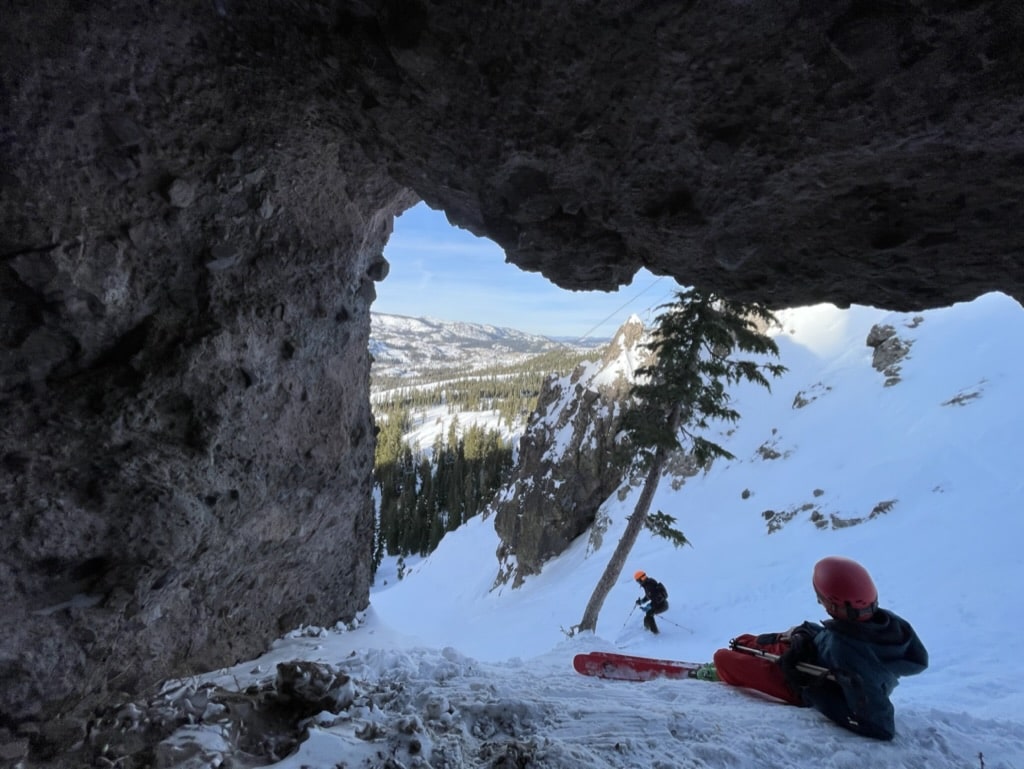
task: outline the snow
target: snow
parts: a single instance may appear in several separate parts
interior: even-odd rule
[[[494,431],[498,433],[502,441],[514,443],[522,429],[521,425],[514,432],[498,410],[480,411],[465,410],[453,414],[445,404],[411,410],[409,417],[413,428],[402,437],[414,451],[429,457],[436,437],[440,436],[446,440],[453,421],[456,422],[458,435],[463,436],[470,427],[475,425],[488,432]]]
[[[767,392],[751,386],[733,391],[741,421],[712,435],[737,457],[678,487],[663,478],[651,508],[672,514],[693,546],[679,549],[643,533],[605,604],[595,634],[566,635],[579,619],[640,491],[635,487],[621,500],[614,494],[601,509],[610,522],[601,544],[584,535],[520,588],[496,587],[498,539],[491,518],[477,517],[446,537],[426,559],[406,559],[407,574],[400,581],[390,560],[378,572],[369,608],[352,627],[300,628],[274,643],[265,656],[197,679],[237,690],[273,678],[277,662],[300,659],[326,663],[351,676],[349,707],[314,718],[297,752],[271,765],[280,769],[355,767],[642,767],[1024,769],[1024,663],[1016,644],[1024,614],[1024,520],[1019,437],[1024,427],[1020,398],[1024,376],[1024,310],[1000,293],[967,304],[912,314],[821,306],[781,312],[780,362],[791,370]],[[883,605],[911,621],[931,654],[929,670],[903,680],[893,697],[898,735],[890,744],[859,737],[828,722],[817,711],[782,705],[745,690],[699,681],[611,682],[576,675],[570,663],[575,653],[596,649],[702,662],[739,633],[776,631],[821,615],[809,583],[815,561],[831,553],[856,558],[872,571]],[[640,567],[668,587],[671,609],[660,617],[661,635],[645,634],[633,603],[639,592],[630,575]],[[894,384],[873,368],[866,335],[878,323],[890,324],[911,347]],[[204,753],[215,767],[222,735],[210,725]],[[770,534],[766,512],[792,519]]]
[[[589,350],[600,344],[600,340],[568,343],[512,329],[483,324],[458,322],[375,313],[371,313],[371,335],[368,348],[373,358],[372,373],[375,378],[386,377],[413,378],[445,370],[459,373],[459,379],[466,372],[494,366],[511,365],[542,353],[558,349]]]

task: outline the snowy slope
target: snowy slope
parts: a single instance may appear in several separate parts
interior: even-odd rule
[[[767,393],[752,386],[734,391],[741,422],[716,436],[737,457],[678,487],[664,479],[652,506],[674,515],[693,545],[682,550],[643,534],[602,611],[597,633],[568,637],[565,631],[578,622],[639,491],[611,497],[602,509],[610,524],[600,546],[583,536],[519,589],[493,589],[498,541],[491,520],[479,516],[451,534],[401,581],[382,568],[359,628],[304,628],[277,642],[267,656],[180,685],[214,682],[232,690],[273,678],[275,662],[298,658],[322,661],[351,676],[348,706],[318,718],[297,753],[268,766],[322,769],[337,767],[753,767],[1024,769],[1024,662],[1015,647],[1024,614],[1024,515],[1018,437],[1024,428],[1024,310],[1010,299],[994,293],[962,306],[913,314],[821,306],[785,312],[778,340],[787,374]],[[867,565],[880,589],[882,605],[909,619],[930,651],[931,667],[921,675],[904,679],[894,695],[898,735],[892,743],[878,743],[841,730],[812,710],[786,707],[745,691],[700,681],[607,682],[576,675],[570,665],[574,652],[616,648],[632,654],[702,661],[739,633],[782,630],[805,619],[822,619],[809,584],[813,562],[830,553],[851,556]],[[639,593],[630,575],[639,567],[667,585],[671,603],[658,637],[644,633],[632,604]],[[866,336],[875,323],[888,323],[911,346],[894,385],[872,367]],[[209,767],[225,755],[212,724],[178,734],[179,745],[205,745]],[[768,524],[792,516],[773,534]]]

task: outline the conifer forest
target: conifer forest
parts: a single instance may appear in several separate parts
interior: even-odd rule
[[[564,348],[511,364],[482,368],[450,369],[422,372],[413,377],[382,377],[371,380],[374,415],[378,430],[374,469],[377,514],[373,561],[375,569],[385,555],[425,555],[433,551],[443,536],[483,510],[509,477],[514,463],[514,445],[507,436],[519,433],[535,407],[544,382],[548,377],[568,375],[582,360],[595,357],[595,351]],[[448,416],[445,430],[438,430],[429,447],[409,442],[415,414],[444,407]],[[478,424],[467,415],[484,412],[496,414],[503,430]]]

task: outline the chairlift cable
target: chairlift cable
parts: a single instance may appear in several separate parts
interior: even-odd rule
[[[666,276],[659,276],[650,284],[625,302],[577,339],[577,343],[585,341],[590,335],[614,316],[619,313],[638,298],[652,288]]]

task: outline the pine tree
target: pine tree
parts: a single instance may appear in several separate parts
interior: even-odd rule
[[[422,456],[417,469],[419,489],[416,501],[414,519],[415,536],[414,543],[409,550],[425,556],[430,553],[433,548],[430,542],[433,522],[437,514],[434,502],[433,483],[431,464],[427,456]]]
[[[777,344],[758,329],[776,321],[774,315],[763,306],[730,301],[715,294],[691,288],[677,292],[675,302],[662,306],[653,338],[646,347],[654,353],[654,364],[637,369],[637,384],[630,390],[633,401],[623,417],[623,430],[637,455],[638,468],[647,471],[642,491],[623,534],[586,607],[583,618],[573,631],[595,631],[601,607],[619,576],[642,528],[648,523],[648,512],[666,460],[671,453],[688,448],[699,466],[706,467],[714,458],[734,458],[726,449],[702,436],[711,420],[738,421],[740,414],[732,408],[726,386],[745,380],[771,390],[767,376],[778,377],[787,370],[780,364],[732,359],[733,352],[778,356]],[[672,525],[675,519],[658,511],[653,530],[679,545],[687,540]]]
[[[452,463],[449,469],[446,500],[446,507],[448,514],[448,522],[447,527],[450,532],[456,529],[464,522],[465,501],[464,490],[464,475],[466,471],[466,466],[463,443],[461,439],[457,439],[456,443],[450,445],[449,449],[452,453]]]
[[[398,469],[401,474],[400,479],[401,489],[398,500],[398,552],[403,555],[417,552],[415,522],[416,502],[418,493],[416,478],[416,466],[411,448],[406,443],[404,447]]]

